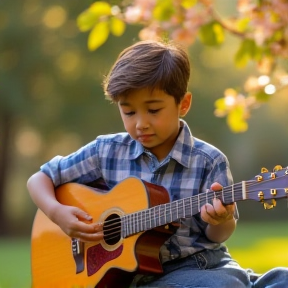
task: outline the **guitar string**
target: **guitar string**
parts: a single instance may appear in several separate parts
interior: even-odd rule
[[[170,221],[165,221],[165,223],[160,222],[160,218],[164,216],[164,214],[155,215],[155,208],[159,207],[160,211],[161,205],[157,206],[155,206],[148,209],[146,209],[154,212],[154,214],[145,213],[149,215],[147,220],[147,215],[145,215],[146,218],[144,223],[142,223],[143,229],[137,229],[137,224],[135,229],[135,223],[138,223],[141,216],[139,216],[139,214],[144,211],[139,211],[135,213],[129,214],[125,216],[124,216],[126,221],[127,216],[133,219],[128,219],[129,222],[133,221],[132,222],[132,228],[129,229],[128,234],[134,234],[140,232],[144,230],[147,230],[169,223]],[[121,231],[121,225],[123,218],[121,220],[119,217],[118,222],[119,226],[115,228],[115,219],[113,225],[114,227],[111,229],[107,229],[106,232],[112,230],[112,233],[108,234],[105,235],[107,236],[118,237],[118,236]],[[165,218],[169,218],[170,216],[171,221],[172,222],[176,220],[177,219],[172,217],[174,211],[179,210],[178,207],[172,207],[171,211],[172,213],[167,215],[169,216]],[[195,203],[192,203],[192,212],[196,208],[197,214],[199,210],[199,208],[197,207],[199,207],[198,203],[197,202],[195,207]],[[185,209],[191,209],[190,207],[191,205],[184,204],[181,208],[181,213]],[[149,222],[153,222],[153,220],[151,219],[158,219],[158,223],[157,224],[157,220],[155,221],[155,225],[150,226],[146,223]],[[205,200],[207,199],[206,194],[208,193],[202,193],[204,194],[199,194],[201,199],[198,200],[204,200],[202,196],[205,196]],[[211,193],[211,195],[208,195],[208,200],[210,200],[211,201],[214,197],[216,195]],[[218,194],[223,194],[228,194],[228,191],[217,191]],[[242,188],[237,190],[234,189],[234,192],[238,193],[240,191],[242,194]],[[172,203],[174,202],[168,203],[162,204],[162,206],[168,205]],[[248,192],[246,193],[253,193],[257,190]],[[204,203],[200,205],[201,206],[206,203],[208,202],[206,200]],[[187,217],[192,215],[188,214],[190,215],[182,215]],[[277,189],[284,189],[282,188],[274,188]],[[253,181],[252,185],[256,182],[254,181]],[[185,198],[181,200],[185,201]],[[116,232],[117,236],[114,236]],[[224,199],[228,197],[223,197]],[[108,224],[106,227],[110,226]],[[118,231],[113,231],[116,229]],[[193,215],[196,214],[196,213],[193,213]],[[221,195],[220,196],[219,198],[221,198]],[[174,203],[177,202],[176,200]],[[154,217],[157,216],[157,218]],[[141,219],[141,222],[143,222]]]
[[[155,215],[152,216],[152,218],[145,219],[145,223],[141,220],[143,229],[138,229],[136,224],[136,226],[135,227],[135,223],[139,222],[139,218],[136,213],[135,213],[131,215],[136,215],[135,219],[132,218],[132,226],[130,224],[130,229],[128,229],[128,234],[126,230],[126,232],[125,237],[139,232],[152,229],[158,226],[161,226],[168,223],[172,222],[176,220],[176,217],[175,220],[172,216],[176,209],[172,209],[172,214],[168,214],[166,218],[170,218],[171,221],[165,221],[163,224],[161,221],[161,215],[157,216],[156,214],[157,218],[155,218]],[[120,226],[115,226],[118,223],[114,223],[114,227],[114,228],[106,230],[106,232],[109,231],[109,234],[105,234],[106,238],[105,239],[107,240],[113,238],[119,237],[120,234],[122,230],[121,228],[121,224],[123,223],[122,219],[119,219],[118,224]],[[153,221],[150,220],[153,219],[159,219],[155,221],[153,225]],[[199,207],[194,205],[194,209]],[[185,209],[187,208],[187,205],[184,205]],[[213,199],[212,198],[211,196],[209,200]],[[185,217],[191,216],[190,214]],[[148,223],[152,223],[152,225],[150,224]],[[183,210],[180,211],[183,212]],[[193,206],[192,209],[193,211]]]
[[[121,234],[123,221],[126,222],[132,222],[132,224],[128,231],[127,235],[133,234],[167,224],[178,219],[172,216],[176,210],[179,211],[179,207],[176,205],[180,202],[183,202],[180,208],[180,213],[183,213],[183,217],[179,217],[182,218],[192,216],[199,212],[199,207],[212,200],[216,195],[216,198],[224,199],[226,203],[233,202],[235,194],[243,193],[242,183],[237,183],[228,187],[225,187],[221,190],[216,192],[212,191],[208,191],[207,193],[201,193],[188,198],[182,199],[175,201],[166,203],[146,209],[147,212],[144,211],[145,217],[143,219],[143,211],[140,211],[133,213],[125,215],[115,221],[115,219],[111,220],[104,221],[105,228],[105,239],[109,239],[119,237],[119,232]],[[243,182],[245,183],[247,188],[254,185],[259,184],[260,183],[253,180]],[[165,213],[166,208],[160,209],[167,205],[171,206],[169,213]],[[193,203],[193,197],[197,196],[199,195],[199,200],[197,203]],[[258,191],[260,189],[247,191],[245,194],[250,194]],[[164,217],[166,219],[170,219],[171,221],[165,221],[163,224],[160,219]],[[185,210],[196,211],[195,213],[186,214]],[[265,180],[260,182],[262,183],[270,180]],[[231,191],[234,191],[233,195],[232,196]],[[273,188],[276,189],[284,189],[282,188]],[[173,207],[174,204],[178,207]],[[200,206],[198,202],[202,203]],[[113,221],[113,224],[109,223]],[[192,202],[192,208],[191,205],[191,200]],[[245,200],[241,198],[240,200]],[[188,204],[184,202],[189,202]],[[158,212],[159,214],[154,214]],[[136,225],[138,224],[140,220],[140,224]]]
[[[106,240],[110,240],[117,237],[121,231],[121,225],[123,222],[123,217],[122,219],[118,218],[117,220],[113,219],[114,220],[108,220],[104,222],[105,226],[105,234]],[[146,227],[138,231],[137,227],[135,233],[137,232],[141,232],[141,230],[147,230],[146,226],[147,227],[149,227],[148,222],[152,222],[150,217],[152,216],[153,218],[154,219],[158,219],[164,216],[164,214],[155,215],[155,209],[157,209],[157,206],[155,206],[148,209],[147,208],[148,212],[145,216],[145,220],[142,226]],[[138,218],[139,213],[143,213],[143,211],[138,211],[138,212],[130,214],[123,216],[125,221],[127,217],[132,219],[128,219],[129,222],[133,221],[133,225],[130,227],[135,227],[135,223],[139,222],[140,215]],[[171,208],[170,213],[166,218],[170,218],[171,222],[176,219],[172,219],[173,212],[174,212],[180,208],[174,207]],[[199,206],[198,205],[198,200],[196,204],[192,202],[192,211]],[[188,206],[190,210],[191,209],[191,205],[184,204],[182,207],[181,211],[182,213],[183,207],[185,210]],[[214,192],[212,196],[212,194],[208,196],[208,202],[212,200],[215,196]],[[162,204],[162,207],[166,205],[167,204],[173,206],[172,202],[168,203]],[[149,228],[155,228],[152,226],[161,226],[160,222],[159,225],[153,225]],[[207,201],[206,192],[205,194],[205,204]],[[203,198],[204,194],[203,196],[201,193],[200,198]],[[154,212],[153,217],[150,212]],[[183,199],[184,202],[187,199]],[[203,199],[199,199],[201,203],[201,201]],[[159,209],[161,210],[160,204]],[[132,232],[131,232],[132,235],[134,233]],[[241,190],[238,191],[242,191],[242,188]],[[194,206],[197,205],[197,207]],[[237,189],[236,192],[237,194]],[[148,220],[147,218],[148,215]],[[133,232],[133,228],[132,229]]]

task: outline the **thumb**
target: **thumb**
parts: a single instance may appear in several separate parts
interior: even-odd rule
[[[91,221],[93,219],[91,215],[90,215],[86,212],[80,209],[81,208],[76,208],[74,212],[74,215],[79,219],[77,220],[82,220]]]

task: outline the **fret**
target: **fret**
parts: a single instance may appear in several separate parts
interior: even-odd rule
[[[146,222],[145,226],[146,226],[145,230],[149,230],[151,227],[150,219],[149,214],[150,216],[150,210],[146,210],[145,213],[145,224]]]
[[[155,209],[155,226],[161,226],[160,221],[160,210],[161,206],[156,206]],[[157,223],[158,220],[158,225]]]
[[[129,229],[128,231],[129,227],[128,222],[129,215],[126,215],[125,218],[125,236],[128,236],[129,234]]]
[[[145,231],[146,230],[145,223],[145,211],[141,211],[141,231]]]
[[[131,230],[133,235],[135,232],[135,219],[134,221],[135,214],[131,214]]]
[[[150,217],[151,227],[149,228],[154,228],[155,226],[155,209],[153,206],[151,209],[151,213]]]
[[[178,204],[177,206],[178,202],[176,201],[171,203],[172,205],[171,204],[172,210],[172,221],[179,219],[178,216],[178,206],[177,208]],[[173,214],[173,211],[175,211],[176,211],[176,213],[174,212],[174,216]]]
[[[149,210],[148,217],[149,221],[149,225],[148,229],[151,229],[152,227],[152,222],[151,211],[153,210],[149,209],[148,212]]]
[[[185,208],[184,199],[181,199],[182,205],[182,211],[183,209],[182,217],[185,218],[186,217],[186,213]]]
[[[138,226],[137,224],[138,228],[137,232],[143,231],[142,230],[142,214],[140,210],[137,214],[138,214],[137,219],[138,217]]]
[[[213,197],[222,200],[223,203],[230,203],[232,198],[232,203],[240,199],[236,198],[246,199],[246,182],[242,181],[239,185],[239,189],[241,184],[241,196],[235,197],[235,190],[236,192],[238,187],[234,188],[234,184],[229,187],[225,187],[220,191],[208,191],[205,193],[201,193],[193,196],[168,203],[158,205],[150,208],[136,213],[129,214],[121,220],[121,234],[126,238],[129,234],[133,234],[152,229],[156,227],[161,226],[179,219],[188,217],[194,215],[194,208],[197,208],[199,213],[201,211],[201,207],[206,203],[212,203]],[[232,191],[229,193],[229,189]],[[231,192],[232,194],[230,197]]]
[[[132,215],[130,213],[128,216],[128,232],[130,235],[133,234],[132,231],[131,219]]]
[[[183,202],[184,212],[185,210],[184,215],[185,215],[184,218],[187,217],[191,216],[190,215],[190,214],[189,199],[185,198],[187,199],[183,199]]]
[[[170,212],[170,222],[173,222],[173,219],[172,214],[173,216],[172,207],[172,203],[174,202],[170,203],[169,202]]]
[[[244,181],[242,181],[242,199],[245,200],[246,198],[246,182]]]
[[[135,233],[139,232],[138,225],[139,224],[138,213],[134,213],[134,233]]]
[[[178,205],[179,201],[177,201],[175,202],[176,206],[176,218],[179,219],[179,213],[178,215],[179,210]]]

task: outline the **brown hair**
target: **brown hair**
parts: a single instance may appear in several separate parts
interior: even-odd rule
[[[104,91],[107,99],[117,102],[119,96],[128,94],[132,90],[150,87],[152,89],[157,88],[164,91],[175,98],[175,102],[179,103],[187,91],[190,74],[190,65],[187,53],[181,47],[174,43],[170,42],[164,43],[165,42],[150,41],[141,41],[123,50],[119,55],[116,61],[103,83]]]

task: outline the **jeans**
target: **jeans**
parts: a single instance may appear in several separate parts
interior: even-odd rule
[[[246,270],[240,267],[237,262],[230,258],[230,254],[221,250],[213,251],[207,250],[188,257],[162,264],[164,273],[159,276],[147,275],[138,275],[131,287],[144,288],[144,287],[157,288],[210,288],[288,288],[288,268],[275,268],[260,276],[255,282],[250,280],[250,276],[251,270]]]
[[[207,250],[185,258],[169,262],[163,264],[164,273],[160,276],[144,276],[140,278],[134,287],[177,288],[207,287],[212,288],[249,288],[253,287],[250,281],[249,276],[246,270],[241,268],[238,263],[231,259],[230,254],[220,249],[221,250]]]
[[[288,268],[281,267],[277,267],[277,268],[272,269],[262,275],[257,279],[252,287],[255,288],[264,288],[262,287],[269,288],[288,288]]]

